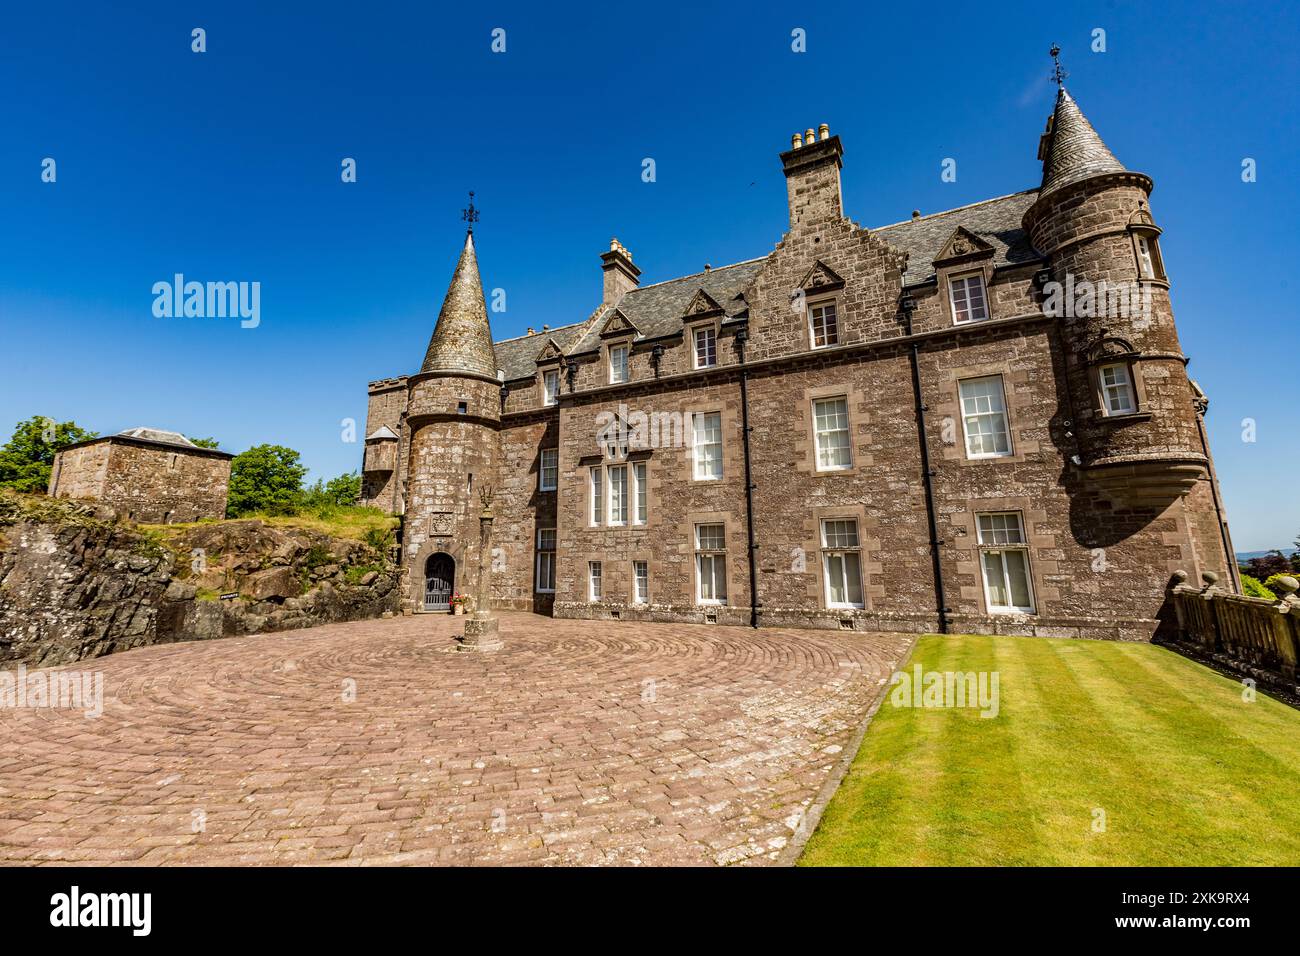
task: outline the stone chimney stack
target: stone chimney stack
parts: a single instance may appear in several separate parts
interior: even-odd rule
[[[830,136],[828,124],[822,123],[817,131],[810,127],[802,136],[796,132],[792,137],[792,148],[780,155],[786,176],[791,227],[813,225],[842,217],[842,203],[840,177],[843,150],[838,136]]]
[[[626,293],[638,287],[641,270],[633,264],[631,253],[614,237],[611,242],[609,251],[601,254],[603,274],[603,293],[602,306],[616,306]]]

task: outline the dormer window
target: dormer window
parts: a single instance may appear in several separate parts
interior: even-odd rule
[[[812,348],[817,349],[824,348],[838,344],[839,340],[837,311],[835,302],[826,302],[820,304],[812,305],[809,309],[809,317]]]
[[[983,273],[976,272],[953,277],[949,282],[951,303],[955,323],[959,324],[984,320],[989,317]]]
[[[609,382],[613,384],[624,383],[628,381],[629,377],[628,359],[629,355],[629,347],[625,345],[610,346],[608,351],[609,369]]]
[[[710,326],[694,329],[695,369],[714,367],[717,363],[717,335],[715,327]]]
[[[543,404],[547,406],[557,405],[559,393],[559,373],[558,369],[551,369],[543,372],[542,380],[543,386]]]

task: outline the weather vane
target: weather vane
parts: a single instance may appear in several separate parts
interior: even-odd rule
[[[468,223],[468,231],[472,234],[473,227],[473,223],[479,219],[479,212],[473,204],[474,191],[469,191],[469,204],[467,208],[462,211],[462,219]]]
[[[1064,80],[1069,74],[1061,66],[1059,58],[1060,50],[1059,45],[1053,44],[1049,52],[1054,61],[1054,72],[1049,78],[1054,80],[1059,87],[1063,87]]]

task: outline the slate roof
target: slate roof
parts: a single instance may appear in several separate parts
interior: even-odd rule
[[[536,358],[552,337],[565,354],[581,335],[586,321],[533,334],[494,342],[497,367],[505,372],[505,379],[510,380],[531,377],[536,373]]]
[[[1029,190],[870,230],[877,236],[909,256],[903,283],[913,286],[934,276],[933,262],[958,225],[988,242],[994,249],[993,266],[998,267],[1038,261],[1039,257],[1021,226],[1023,214],[1039,195],[1039,189]],[[681,330],[684,310],[701,287],[720,304],[729,318],[742,313],[748,305],[739,297],[767,261],[763,257],[628,291],[617,307],[638,329],[641,339],[672,335]],[[496,366],[505,371],[507,381],[535,375],[535,359],[552,337],[566,355],[596,350],[600,344],[600,331],[613,310],[603,308],[591,322],[581,322],[540,333],[495,342]]]
[[[1043,178],[1040,191],[1043,195],[1070,184],[1101,174],[1126,171],[1124,167],[1106,146],[1065,88],[1060,87],[1054,111],[1048,126],[1048,141],[1044,156]]]
[[[639,331],[638,339],[647,338],[651,339],[676,334],[683,326],[682,318],[687,307],[701,288],[721,306],[726,316],[730,317],[745,311],[747,305],[739,296],[761,269],[764,259],[756,259],[640,288],[628,292],[616,307]],[[575,353],[596,350],[600,344],[600,332],[613,310],[606,308],[570,351]]]
[[[933,261],[954,231],[960,226],[991,244],[995,250],[993,264],[997,267],[1035,261],[1040,258],[1020,224],[1024,213],[1037,198],[1038,191],[1033,189],[871,230],[875,235],[909,255],[904,284],[913,285],[927,280],[934,275]]]
[[[467,233],[465,243],[457,264],[421,368],[421,373],[440,371],[460,371],[495,377],[498,366],[493,354],[493,345],[471,232]]]
[[[132,438],[163,444],[177,445],[189,448],[198,448],[195,444],[179,432],[145,427],[138,427],[120,431],[116,436]]]

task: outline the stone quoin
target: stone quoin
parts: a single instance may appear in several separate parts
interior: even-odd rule
[[[1121,165],[1062,86],[1038,148],[1043,175],[1038,187],[873,229],[861,228],[841,208],[842,143],[825,125],[798,135],[780,158],[787,184],[789,227],[769,255],[642,287],[631,252],[616,239],[602,255],[601,302],[580,322],[493,342],[481,285],[471,224],[423,363],[415,373],[370,383],[362,501],[401,515],[404,601],[408,610],[445,609],[451,593],[476,594],[480,565],[478,488],[495,488],[491,599],[493,606],[576,618],[673,621],[889,631],[938,631],[1149,639],[1169,617],[1166,586],[1175,569],[1235,581],[1235,564],[1202,420],[1208,401],[1189,376],[1176,333],[1147,176]],[[1083,284],[1141,290],[1114,311],[1102,300],[1077,310],[1044,310],[1047,291]]]

